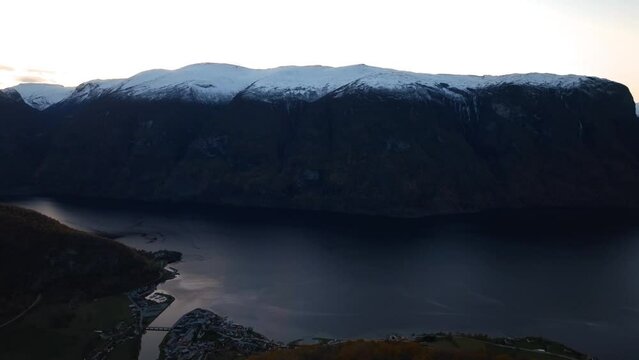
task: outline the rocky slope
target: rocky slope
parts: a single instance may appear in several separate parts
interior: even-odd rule
[[[160,345],[160,360],[212,359],[245,359],[251,355],[265,352],[279,347],[275,342],[256,332],[251,328],[237,324],[208,310],[197,308],[183,315],[172,327]]]
[[[226,205],[277,207],[407,216],[475,211],[496,208],[534,207],[639,206],[639,127],[632,98],[626,86],[598,78],[537,74],[485,77],[417,74],[360,65],[342,68],[293,67],[259,70],[216,64],[200,64],[173,71],[153,70],[122,80],[102,80],[81,84],[67,99],[29,117],[40,126],[15,130],[17,134],[45,134],[45,145],[39,145],[18,176],[11,173],[0,190],[6,195],[18,192],[161,201],[190,201]],[[29,141],[6,139],[15,150],[29,147]],[[0,122],[23,123],[0,117]],[[5,156],[1,164],[17,160]]]
[[[46,143],[48,139],[48,127],[41,119],[36,110],[24,103],[18,92],[5,90],[0,92],[0,189],[11,189],[14,193],[25,187],[29,187],[35,169],[42,163],[46,150]]]

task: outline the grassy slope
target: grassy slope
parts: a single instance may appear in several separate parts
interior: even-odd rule
[[[428,344],[413,342],[365,341],[363,340],[351,341],[335,345],[316,345],[300,346],[293,349],[279,350],[250,357],[249,360],[352,360],[360,359],[383,360],[498,360],[566,360],[567,358],[549,354],[504,348],[475,339],[461,336],[455,336],[450,339],[442,339]]]
[[[95,330],[109,331],[122,322],[130,322],[129,302],[123,291],[152,283],[160,274],[160,268],[136,251],[117,242],[72,229],[33,211],[0,204],[0,290],[0,323],[15,316],[31,304],[38,294],[42,294],[42,301],[18,321],[0,329],[0,359],[80,359],[91,349],[98,348],[103,344]],[[136,359],[139,346],[139,338],[119,345],[109,359]]]
[[[14,325],[0,330],[0,335],[4,344],[0,349],[0,358],[17,360],[40,359],[82,359],[84,354],[92,349],[100,347],[102,343],[98,334],[93,330],[110,330],[119,323],[131,321],[128,311],[128,299],[123,295],[116,295],[78,304],[58,303],[39,306]],[[136,357],[130,355],[129,360]]]
[[[134,250],[114,241],[72,229],[36,212],[15,207],[0,204],[0,274],[0,321],[14,315],[34,300],[36,295],[42,293],[45,300],[89,299],[121,292],[150,282],[157,278],[160,270],[147,259]]]

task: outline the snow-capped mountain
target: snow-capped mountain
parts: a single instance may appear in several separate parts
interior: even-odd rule
[[[24,83],[10,88],[18,93],[27,104],[36,109],[43,110],[50,106],[63,100],[69,96],[75,89],[71,87],[65,87],[60,85],[35,83]]]
[[[595,84],[603,80],[591,77],[571,75],[564,76],[538,73],[496,76],[442,75],[423,74],[362,65],[339,67],[315,66],[287,66],[268,69],[253,69],[227,64],[203,63],[191,65],[175,70],[156,69],[142,72],[127,79],[94,80],[83,83],[74,89],[50,84],[22,84],[5,90],[13,89],[19,93],[27,104],[39,110],[65,100],[76,103],[107,96],[151,100],[170,99],[201,103],[226,103],[238,96],[268,102],[274,101],[293,100],[312,102],[331,93],[335,96],[342,96],[347,93],[377,90],[393,91],[399,96],[429,98],[434,92],[452,99],[464,100],[461,94],[488,87],[504,84],[526,85],[550,88],[573,88],[589,84]]]
[[[240,206],[304,209],[405,216],[530,207],[639,207],[639,122],[631,107],[636,106],[627,86],[603,79],[571,75],[530,74],[497,76],[429,75],[358,65],[344,67],[292,66],[260,70],[221,64],[198,64],[175,70],[150,70],[125,79],[91,81],[78,86],[67,99],[40,112],[29,107],[14,88],[0,93],[0,170],[0,191],[6,195],[45,194],[151,201],[192,202]]]
[[[0,99],[4,102],[23,102],[23,100],[21,96],[16,90],[9,88],[1,90],[0,91]]]
[[[114,80],[96,80],[81,84],[69,98],[76,102],[107,95],[153,100],[170,98],[188,101],[208,103],[225,103],[239,95],[265,101],[280,100],[292,100],[313,101],[332,92],[380,89],[412,93],[418,88],[427,88],[456,97],[457,93],[501,84],[519,84],[558,88],[569,88],[579,86],[598,79],[590,77],[572,75],[564,76],[548,74],[520,74],[496,76],[431,75],[360,65],[340,67],[312,66],[288,66],[269,69],[253,69],[225,64],[204,63],[187,66],[176,70],[151,70],[140,73],[128,79]]]

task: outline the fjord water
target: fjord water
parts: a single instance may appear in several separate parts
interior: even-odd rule
[[[618,213],[575,214],[569,211],[514,213],[437,217],[417,221],[395,220],[351,216],[248,210],[206,210],[201,207],[170,207],[92,202],[68,202],[38,198],[13,201],[18,205],[36,210],[78,229],[119,235],[118,241],[134,247],[150,250],[168,249],[183,252],[183,261],[175,265],[181,276],[160,286],[159,290],[172,294],[177,300],[153,324],[169,327],[183,314],[197,307],[207,308],[279,341],[318,337],[355,338],[442,331],[484,333],[494,336],[544,336],[606,360],[636,359],[639,347],[639,219],[626,213],[621,221]],[[144,336],[140,359],[154,359],[163,333],[149,332]]]

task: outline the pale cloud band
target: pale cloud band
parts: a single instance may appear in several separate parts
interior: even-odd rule
[[[55,71],[43,69],[27,69],[26,72],[34,74],[48,74],[50,75],[55,74]]]
[[[16,85],[20,83],[57,83],[56,72],[51,70],[34,68],[22,69],[7,65],[0,64],[0,89]]]
[[[16,76],[15,78],[18,82],[23,83],[44,83],[48,82],[48,80],[42,77],[33,75],[25,75],[21,76]]]
[[[292,0],[215,0],[184,0],[179,3],[167,0],[112,0],[102,6],[79,0],[22,0],[7,2],[0,16],[2,27],[21,30],[2,40],[2,61],[18,69],[8,78],[9,71],[0,71],[0,83],[15,82],[14,76],[39,76],[70,87],[92,79],[125,78],[145,70],[157,68],[174,69],[198,62],[221,62],[256,68],[264,68],[287,65],[319,65],[339,66],[363,63],[370,65],[426,73],[497,75],[512,73],[543,72],[599,76],[624,83],[639,97],[639,51],[633,45],[639,37],[639,0],[449,0],[393,0],[326,0],[321,2]],[[25,26],[23,18],[11,14],[30,14],[31,26]],[[30,72],[26,69],[52,69],[57,73]],[[109,26],[113,19],[127,26]]]

